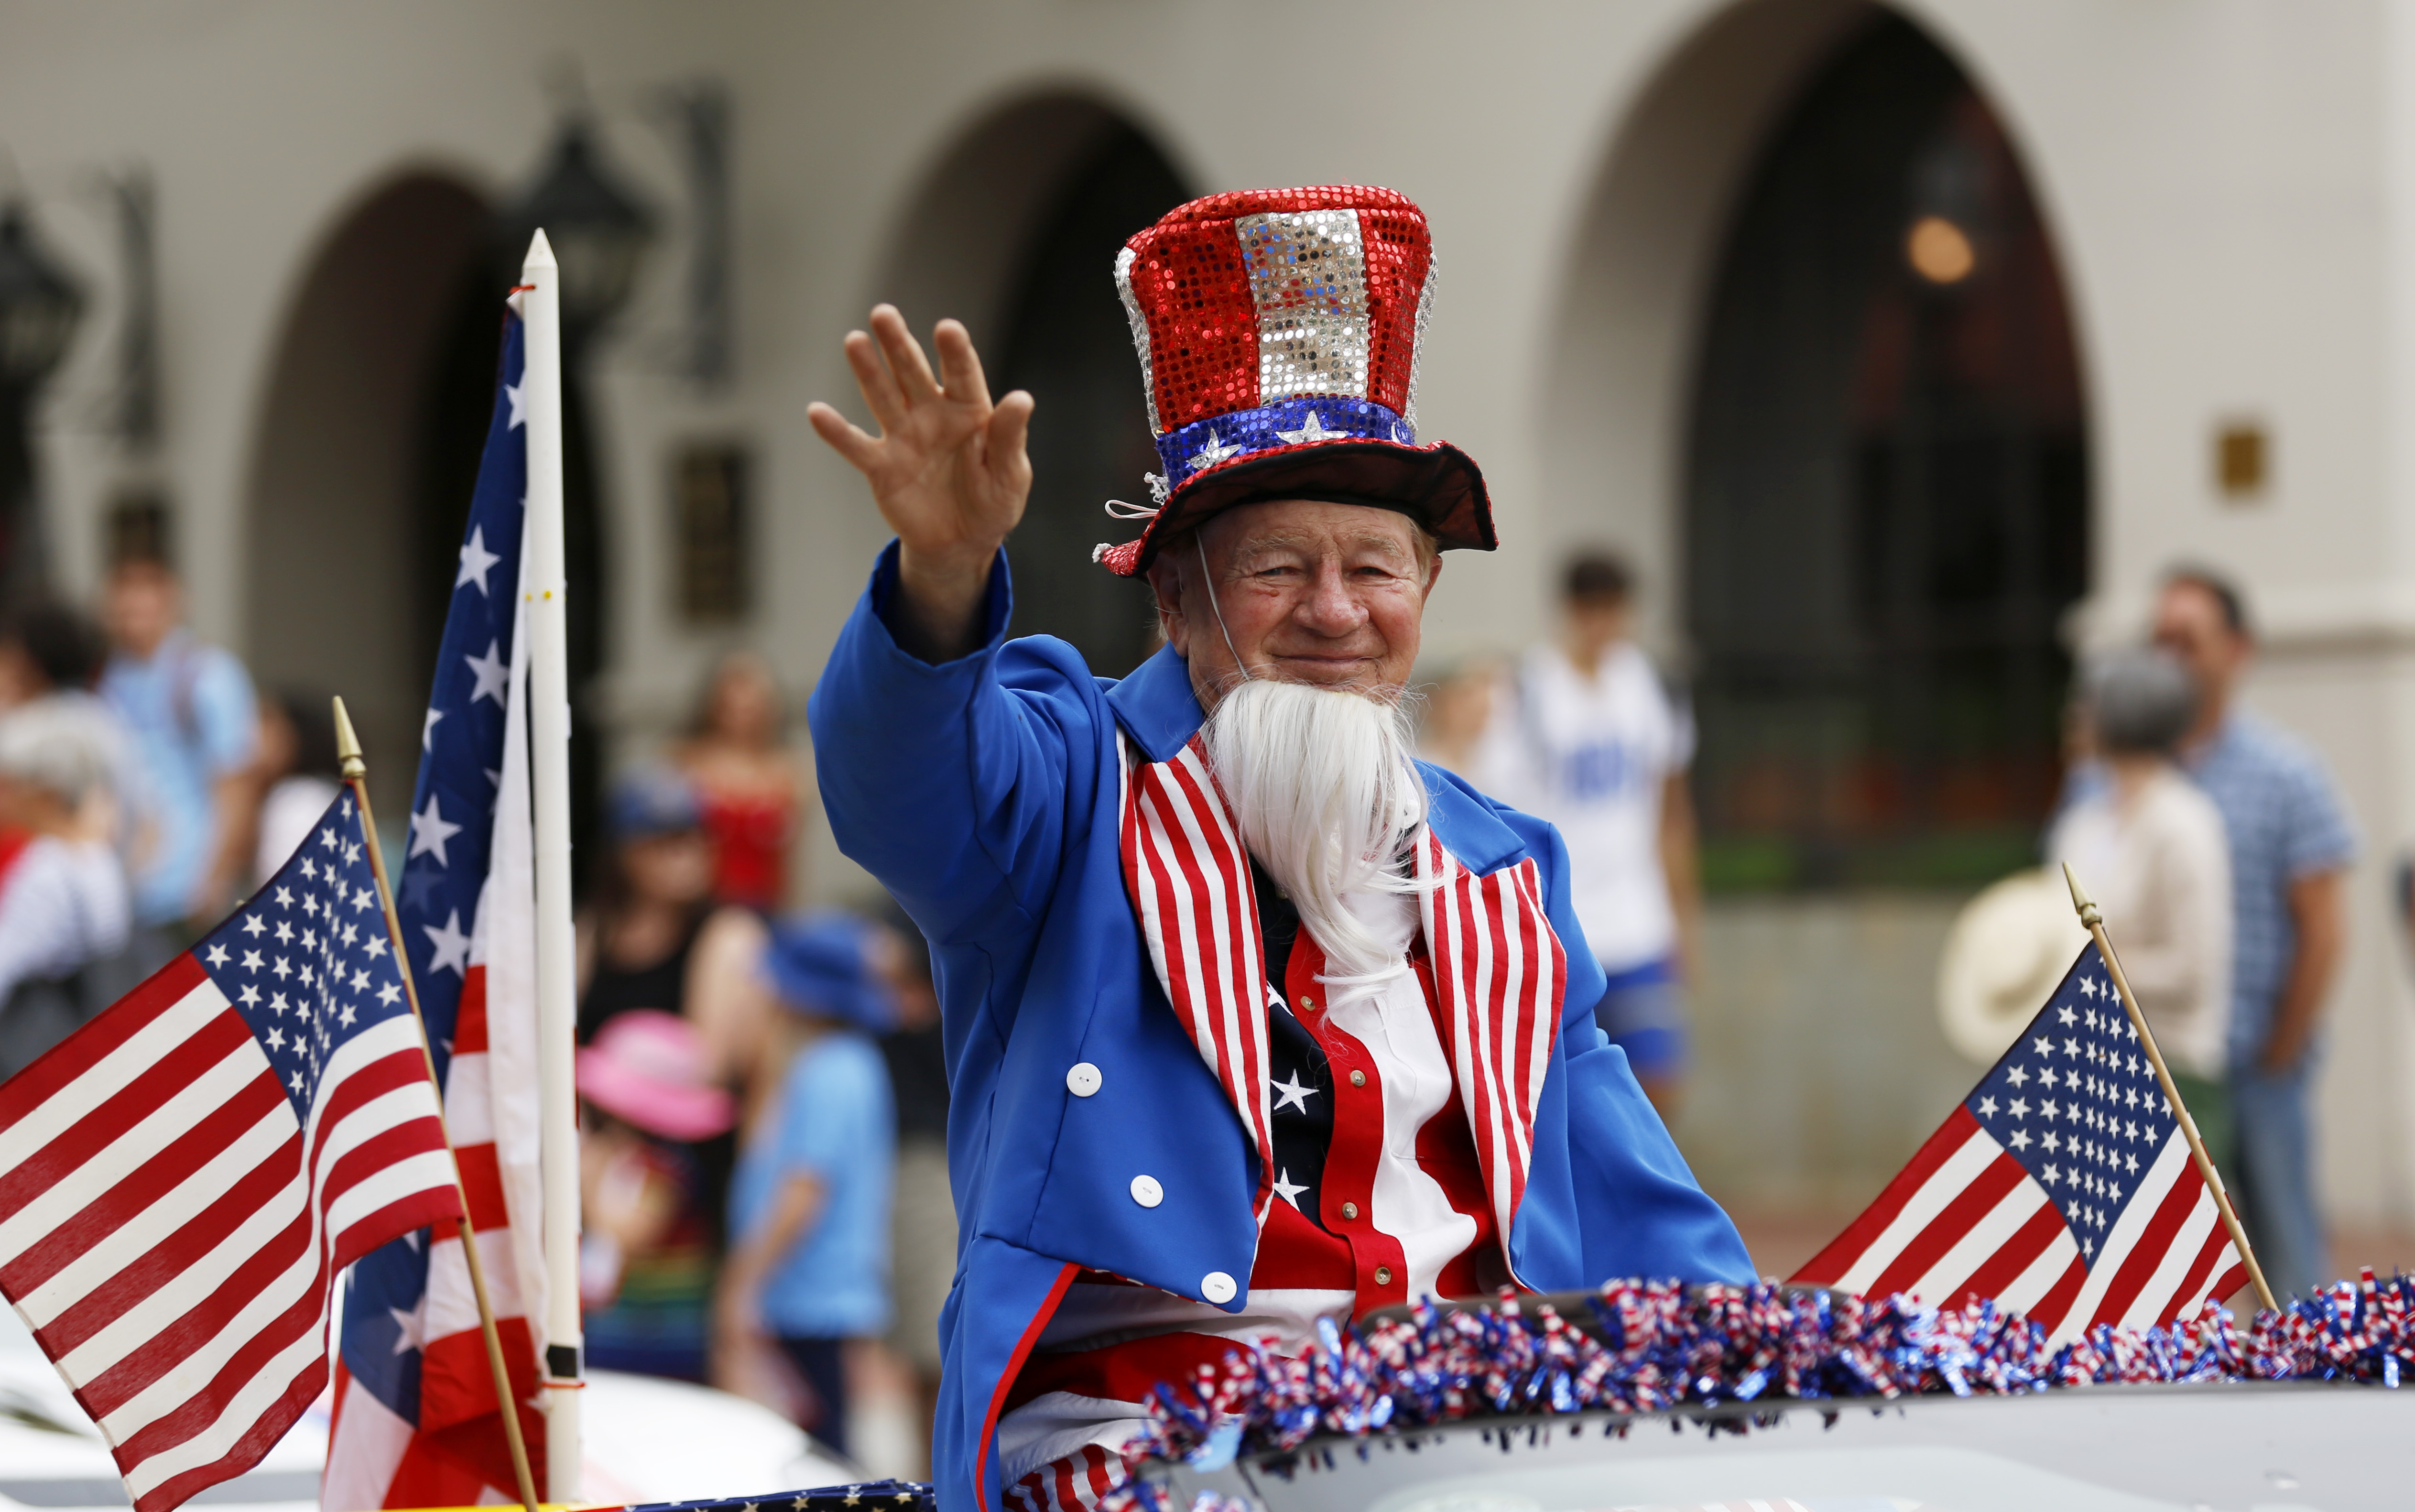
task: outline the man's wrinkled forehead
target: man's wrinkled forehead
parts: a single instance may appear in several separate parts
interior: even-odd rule
[[[1410,564],[1422,559],[1421,531],[1415,522],[1403,513],[1376,506],[1316,500],[1285,500],[1239,505],[1201,527],[1203,535],[1233,560],[1276,552],[1320,554],[1328,549],[1378,555]]]

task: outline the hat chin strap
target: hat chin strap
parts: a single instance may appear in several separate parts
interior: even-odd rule
[[[1207,559],[1200,532],[1193,531],[1194,545],[1202,569],[1204,589],[1210,604],[1211,610],[1231,655],[1244,681],[1252,680],[1253,675],[1244,660],[1239,656],[1222,614],[1213,576]]]

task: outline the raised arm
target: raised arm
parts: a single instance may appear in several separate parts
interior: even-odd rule
[[[811,404],[807,417],[818,435],[865,475],[880,513],[900,540],[898,591],[890,626],[902,648],[933,664],[964,656],[981,644],[982,609],[995,556],[1023,515],[1032,477],[1025,442],[1035,401],[1018,390],[993,406],[979,357],[963,324],[943,319],[933,333],[940,362],[938,375],[895,307],[883,304],[871,312],[871,333],[850,331],[844,347],[859,388],[881,432],[876,439],[825,403]]]
[[[898,541],[875,568],[872,586],[844,629],[808,708],[826,816],[841,849],[880,879],[938,944],[984,939],[1022,930],[1054,892],[1068,808],[1096,779],[1098,734],[1106,716],[1095,682],[1072,648],[1046,640],[1004,646],[1010,595],[1001,544],[1023,512],[1031,474],[1024,445],[1032,401],[1019,393],[992,407],[976,353],[961,324],[943,321],[935,334],[944,382],[933,372],[895,310],[883,306],[873,313],[873,334],[850,333],[846,352],[882,434],[872,438],[821,404],[810,412],[817,431],[863,473]]]

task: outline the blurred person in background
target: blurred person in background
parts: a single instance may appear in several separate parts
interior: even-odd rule
[[[848,1453],[849,1375],[862,1367],[850,1358],[857,1341],[877,1340],[890,1327],[889,1248],[895,1115],[888,1071],[873,1036],[892,1025],[893,1003],[878,964],[878,940],[863,921],[839,913],[792,919],[774,929],[763,959],[766,980],[786,1014],[775,1038],[785,1046],[779,1089],[749,1117],[730,1203],[730,1246],[714,1308],[715,1381],[736,1389],[747,1385],[749,1354],[773,1343],[808,1391],[798,1423],[832,1450]]]
[[[2299,740],[2237,706],[2237,692],[2255,652],[2249,616],[2236,585],[2211,570],[2186,566],[2168,573],[2155,608],[2152,640],[2189,670],[2200,695],[2197,716],[2181,748],[2182,764],[2221,813],[2229,847],[2233,898],[2233,971],[2227,1052],[2240,1212],[2272,1286],[2281,1295],[2302,1294],[2329,1279],[2325,1239],[2316,1200],[2309,1091],[2318,1056],[2319,1019],[2346,945],[2343,878],[2355,855],[2355,842],[2334,786],[2318,758]]]
[[[892,1289],[894,1318],[889,1336],[890,1349],[913,1370],[918,1390],[922,1430],[927,1434],[938,1407],[942,1360],[938,1320],[953,1280],[958,1234],[947,1158],[947,1129],[950,1094],[940,1012],[927,940],[893,900],[882,919],[893,942],[893,965],[885,974],[894,1003],[894,1025],[879,1041],[894,1096],[897,1139],[892,1232]]]
[[[696,1148],[729,1131],[737,1118],[734,1100],[712,1081],[701,1037],[684,1021],[657,1010],[637,1010],[616,1015],[576,1057],[576,1081],[581,1102],[580,1170],[582,1214],[579,1268],[586,1360],[592,1367],[699,1382],[707,1378],[710,1312],[719,1245],[709,1213]]]
[[[2235,1168],[2227,1079],[2232,966],[2232,888],[2228,843],[2219,811],[2176,764],[2181,742],[2196,723],[2200,695],[2188,670],[2167,652],[2142,648],[2107,654],[2087,670],[2077,704],[2099,780],[2091,784],[2056,817],[2046,846],[2051,861],[2069,865],[2100,905],[2118,935],[2121,963],[2179,1090],[2216,1163],[2227,1174]]]
[[[122,855],[130,857],[146,839],[144,785],[126,723],[97,690],[109,658],[109,641],[99,626],[80,611],[61,604],[35,605],[15,617],[0,638],[0,713],[37,709],[63,711],[85,726],[91,740],[106,753],[111,791],[117,812],[116,841]]]
[[[148,783],[156,835],[134,861],[135,916],[138,923],[198,932],[216,923],[249,875],[258,788],[253,771],[258,742],[258,717],[250,678],[232,652],[199,641],[183,625],[182,590],[172,569],[158,560],[133,556],[114,565],[105,587],[103,618],[114,650],[100,681],[100,693],[123,719]]]
[[[782,692],[770,668],[755,654],[739,651],[721,659],[709,681],[689,739],[674,752],[674,763],[692,780],[699,797],[704,826],[717,844],[713,891],[719,901],[772,913],[783,908],[791,887],[790,856],[800,825],[801,771],[785,741],[787,719]]]
[[[1690,716],[1668,693],[1651,662],[1631,639],[1634,576],[1621,558],[1591,550],[1572,557],[1564,568],[1560,636],[1531,648],[1501,683],[1466,775],[1481,789],[1557,827],[1568,846],[1573,910],[1610,982],[1595,1011],[1598,1025],[1627,1055],[1637,1080],[1664,1117],[1673,1115],[1688,1059],[1688,1029],[1679,987],[1693,975],[1701,906],[1694,815],[1686,775],[1695,741]]]
[[[296,850],[340,790],[340,768],[329,699],[287,689],[262,702],[256,779],[262,790],[255,847],[253,886],[263,884]]]
[[[116,822],[109,778],[110,751],[95,735],[95,726],[69,708],[36,704],[0,719],[0,1080],[14,1074],[136,983],[138,969],[108,973],[109,981],[77,981],[78,975],[124,956],[129,946],[131,908],[127,878],[112,840]]]
[[[580,992],[577,1032],[580,1043],[591,1043],[615,1017],[639,1010],[664,1012],[686,1021],[699,1035],[712,1082],[749,1105],[763,1070],[768,998],[753,982],[765,932],[761,920],[744,910],[719,906],[712,897],[713,849],[692,783],[668,767],[647,767],[615,782],[605,803],[605,841],[589,904],[577,921]],[[736,1152],[735,1134],[725,1130],[695,1145],[711,1232],[718,1243]]]

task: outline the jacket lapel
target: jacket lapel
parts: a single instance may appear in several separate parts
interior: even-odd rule
[[[1162,988],[1212,1072],[1217,1075],[1259,1155],[1261,1174],[1254,1207],[1262,1225],[1272,1195],[1273,1163],[1263,936],[1244,849],[1223,796],[1208,772],[1195,736],[1165,762],[1133,761],[1128,739],[1118,733],[1125,780],[1120,846],[1127,888]]]
[[[1483,1171],[1506,1253],[1531,1162],[1536,1114],[1556,1038],[1567,977],[1566,952],[1550,925],[1540,897],[1538,867],[1531,857],[1480,876],[1461,863],[1429,828],[1418,845],[1422,922],[1432,962],[1443,1036]]]

